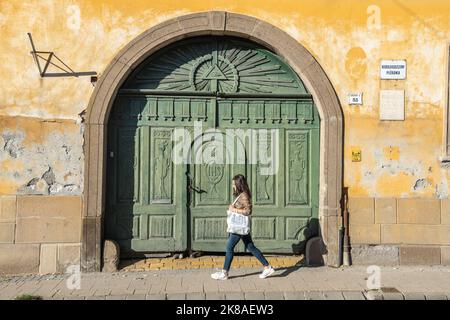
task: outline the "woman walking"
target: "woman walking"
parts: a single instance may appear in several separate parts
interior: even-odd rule
[[[217,272],[211,275],[212,278],[218,280],[228,280],[228,274],[234,255],[234,249],[238,242],[242,239],[246,249],[252,253],[264,266],[264,271],[258,276],[262,279],[266,278],[274,273],[275,271],[270,265],[263,255],[260,250],[256,248],[252,240],[250,233],[246,235],[241,235],[234,233],[229,233],[226,249],[226,253],[223,270]],[[251,192],[248,186],[246,179],[243,175],[239,174],[233,178],[232,182],[233,194],[236,198],[234,202],[229,206],[229,210],[243,215],[250,216],[252,212],[251,196]]]

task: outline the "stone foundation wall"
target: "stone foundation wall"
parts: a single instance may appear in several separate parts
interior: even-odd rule
[[[361,198],[350,198],[349,203],[351,252],[353,264],[404,265],[450,265],[450,199]],[[17,196],[0,196],[0,275],[32,273],[64,273],[69,265],[80,264],[82,196],[55,196],[19,195]]]
[[[352,251],[352,263],[357,264],[371,264],[390,265],[401,264],[406,265],[410,264],[417,265],[450,265],[450,199],[388,198],[349,198],[349,228]]]
[[[82,196],[0,196],[0,275],[34,273],[46,274],[51,273],[64,273],[69,265],[80,264],[80,251]]]

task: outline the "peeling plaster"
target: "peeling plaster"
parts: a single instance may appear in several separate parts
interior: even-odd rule
[[[17,130],[11,135],[12,128],[4,128],[0,135],[3,139],[3,147],[0,151],[0,193],[39,194],[47,195],[51,194],[82,195],[83,185],[83,166],[84,158],[82,146],[83,138],[81,126],[71,123],[59,121],[47,121],[25,118],[19,118],[8,120],[0,118],[0,126],[14,126]]]
[[[414,185],[413,187],[414,191],[421,190],[431,186],[432,184],[426,179],[418,179]]]
[[[437,198],[442,199],[448,198],[449,192],[448,183],[444,182],[437,184],[435,188],[435,194]]]
[[[63,184],[56,182],[56,178],[54,172],[51,167],[45,172],[44,172],[41,178],[34,178],[28,182],[25,186],[19,188],[19,194],[31,194],[54,195],[64,195],[77,194],[80,190],[80,186],[73,184]],[[69,175],[65,175],[65,179]]]
[[[22,132],[18,132],[12,133],[14,132],[5,131],[2,135],[4,142],[3,150],[7,152],[12,158],[16,158],[22,153],[23,149],[23,148],[20,144],[23,139],[23,134]]]
[[[51,167],[49,167],[49,169],[42,175],[42,179],[50,186],[54,184],[55,182],[55,175]]]

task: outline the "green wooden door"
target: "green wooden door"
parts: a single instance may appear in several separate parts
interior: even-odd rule
[[[302,250],[306,239],[318,233],[318,219],[319,132],[320,120],[312,98],[294,71],[279,57],[258,45],[232,38],[218,37],[202,37],[179,42],[158,52],[138,67],[122,87],[113,107],[108,128],[108,151],[107,206],[105,236],[119,241],[123,252],[136,252],[181,251],[187,249],[206,251],[223,251],[226,234],[226,210],[232,198],[231,179],[235,174],[241,173],[247,176],[253,192],[254,215],[252,221],[252,234],[258,246],[265,252],[297,252]],[[171,159],[175,144],[171,137],[174,130],[186,129],[191,139],[186,163],[176,163]],[[252,155],[265,148],[268,154],[276,154],[271,170]],[[223,163],[211,160],[200,162],[194,161],[202,154],[221,153],[229,155]],[[232,151],[223,142],[231,132],[236,138]],[[200,123],[204,129],[199,136],[194,127]]]

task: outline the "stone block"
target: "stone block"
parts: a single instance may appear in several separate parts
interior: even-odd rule
[[[394,225],[382,225],[381,230],[381,242],[384,244],[395,244],[440,245],[450,245],[450,225],[427,225],[405,224],[396,224]]]
[[[397,204],[398,224],[422,224],[427,225],[440,224],[440,214],[441,216],[440,199],[398,199]]]
[[[324,264],[324,260],[323,256],[325,253],[325,246],[321,237],[313,237],[307,241],[305,253],[306,263],[307,266],[323,266]]]
[[[81,253],[81,266],[83,272],[101,272],[101,252],[102,222],[101,217],[84,217],[83,220],[83,228],[82,233],[83,237]]]
[[[325,298],[323,292],[319,291],[308,291],[306,292],[305,293],[305,300],[325,300]]]
[[[223,35],[223,31],[225,30],[226,22],[226,12],[222,11],[211,11],[213,12],[208,12],[209,20],[209,26],[213,32],[214,34],[214,31],[219,31],[218,35]]]
[[[200,12],[202,13],[188,15],[178,18],[178,26],[186,32],[191,32],[200,31],[206,29],[210,26],[210,17],[209,12]]]
[[[226,24],[226,28],[227,32],[235,32],[239,34],[240,35],[242,35],[242,30],[245,29],[249,30],[250,33],[254,28],[257,22],[257,20],[248,16],[239,14],[233,14],[231,15],[227,14]]]
[[[305,300],[305,292],[301,291],[297,291],[295,292],[284,292],[285,301],[286,300]]]
[[[383,300],[383,293],[381,291],[377,290],[372,290],[364,292],[364,294],[367,300]]]
[[[415,246],[405,246],[400,248],[400,265],[439,265],[441,262],[441,254],[440,247]]]
[[[324,261],[325,265],[335,267],[339,267],[340,263],[339,250],[339,245],[338,232],[337,232],[341,219],[337,214],[337,212],[333,209],[325,210],[324,214],[330,214],[332,215],[322,217],[321,222],[323,231],[321,235],[327,245],[327,255],[324,256]]]
[[[167,300],[186,300],[186,293],[169,293],[171,294],[167,294]]]
[[[13,223],[0,223],[0,243],[10,243],[10,244],[14,243],[15,231],[15,224]]]
[[[390,266],[399,264],[399,250],[398,246],[380,245],[371,246],[367,245],[356,245],[351,247],[351,257],[353,265],[386,265]]]
[[[226,296],[226,300],[237,300],[241,301],[244,300],[244,293],[240,292],[232,292],[230,293],[226,293],[225,298]]]
[[[17,197],[15,196],[1,196],[0,199],[0,223],[15,223],[16,219],[17,203]]]
[[[108,295],[110,296],[106,296],[106,300],[127,300],[127,296],[125,295],[114,295],[116,296]]]
[[[100,202],[103,185],[98,180],[98,175],[103,172],[103,167],[101,162],[103,154],[97,150],[103,150],[102,140],[104,133],[104,125],[95,125],[91,124],[86,126],[84,135],[85,139],[85,144],[89,147],[86,151],[85,160],[87,166],[84,173],[85,188],[83,206],[84,204],[83,213],[83,217],[97,217],[101,215],[101,200]]]
[[[85,300],[85,297],[69,296],[68,297],[64,297],[63,300],[74,300],[78,301],[81,300]]]
[[[397,221],[397,207],[396,209],[397,204],[395,198],[380,198],[375,200],[375,223],[382,224],[395,224]]]
[[[342,293],[344,297],[345,300],[366,300],[364,294],[360,291],[343,291]]]
[[[450,246],[443,246],[439,249],[441,249],[441,264],[446,266],[450,266]]]
[[[404,293],[404,299],[407,300],[425,300],[425,295],[422,293],[411,293],[407,292],[409,293]]]
[[[57,272],[57,254],[58,248],[57,244],[42,244],[41,246],[40,257],[40,262],[39,273],[42,274],[53,274]]]
[[[36,244],[0,244],[0,275],[12,275],[16,274],[39,273],[40,245]]]
[[[338,291],[325,291],[327,292],[323,292],[324,299],[327,300],[344,300],[344,296],[343,296],[342,292]]]
[[[426,293],[425,296],[426,296],[426,300],[447,300],[447,295],[442,293]]]
[[[450,198],[446,198],[448,199],[442,199],[441,202],[441,224],[450,225]]]
[[[112,240],[105,240],[104,244],[103,255],[103,266],[102,271],[105,272],[117,272],[120,259],[120,248],[117,242],[116,242]]]
[[[166,300],[166,294],[150,294],[146,296],[146,300]]]
[[[140,300],[146,300],[146,295],[144,294],[136,294],[132,295],[128,295],[126,296],[126,300],[135,300],[133,301]]]
[[[225,300],[225,295],[224,293],[210,292],[206,292],[205,300]]]
[[[265,295],[265,299],[268,300],[284,300],[284,296],[282,292],[266,292]]]
[[[16,243],[51,243],[80,242],[81,230],[81,196],[19,196],[17,202],[17,216]]]
[[[205,293],[201,292],[193,292],[188,294],[187,293],[186,300],[205,300]]]
[[[375,202],[373,198],[349,198],[348,204],[349,216],[349,223],[353,225],[354,224],[371,224],[375,223]]]
[[[398,292],[390,292],[384,293],[383,291],[383,300],[404,300],[404,297],[402,293]]]
[[[81,244],[78,243],[74,244],[58,244],[57,267],[57,273],[66,273],[69,266],[75,265],[79,265],[80,263],[81,248]]]
[[[264,293],[262,292],[246,292],[245,295],[245,300],[264,300],[265,298]]]
[[[381,239],[380,232],[380,224],[354,224],[349,227],[350,239],[350,244],[380,244]]]
[[[97,296],[89,296],[84,300],[105,300],[105,297]]]

